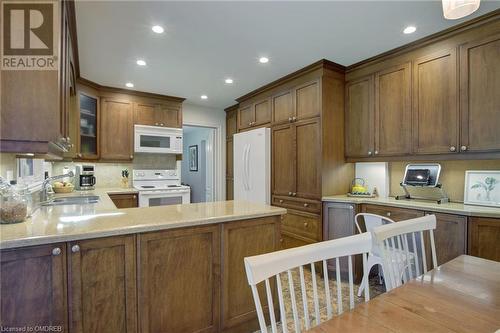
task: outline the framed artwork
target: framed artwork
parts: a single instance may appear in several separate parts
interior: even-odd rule
[[[464,204],[500,207],[500,170],[468,170],[465,174]]]
[[[198,170],[198,145],[191,145],[193,146],[189,146],[189,170],[192,171],[197,172]]]

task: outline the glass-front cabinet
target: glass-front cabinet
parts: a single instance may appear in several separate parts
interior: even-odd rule
[[[77,155],[78,158],[87,159],[98,159],[98,142],[97,138],[98,132],[98,101],[97,97],[91,96],[80,92],[79,97],[79,121],[80,119],[79,128],[79,152]]]

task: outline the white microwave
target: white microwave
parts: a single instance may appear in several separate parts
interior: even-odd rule
[[[137,153],[152,153],[175,154],[182,154],[182,129],[178,128],[169,128],[152,126],[138,125],[134,125],[134,151]]]

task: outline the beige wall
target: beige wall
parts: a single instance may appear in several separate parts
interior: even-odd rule
[[[439,162],[442,168],[441,171],[440,182],[448,195],[451,201],[463,202],[465,171],[468,170],[500,170],[500,160],[469,160],[465,161],[461,160],[459,161],[443,161]],[[389,165],[390,189],[390,196],[394,196],[403,194],[402,188],[399,185],[403,178],[405,167],[410,162],[390,162]]]

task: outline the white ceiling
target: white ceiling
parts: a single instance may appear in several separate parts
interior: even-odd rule
[[[444,20],[440,1],[345,1],[323,2],[228,2],[102,1],[78,1],[76,5],[77,29],[81,76],[100,84],[121,87],[128,81],[134,82],[136,90],[186,97],[190,103],[220,108],[235,104],[234,99],[285,75],[323,58],[345,65],[349,65],[462,22]],[[500,1],[483,1],[480,9],[466,19],[500,8]],[[416,33],[407,36],[401,32],[409,24],[417,26]],[[152,33],[151,26],[156,24],[164,26],[166,31],[160,35]],[[264,65],[258,63],[258,56],[269,56],[270,62]],[[147,60],[147,67],[139,67],[134,62],[139,58]],[[234,79],[234,85],[225,85],[224,80],[227,76]],[[199,99],[202,94],[209,95],[207,100]]]

